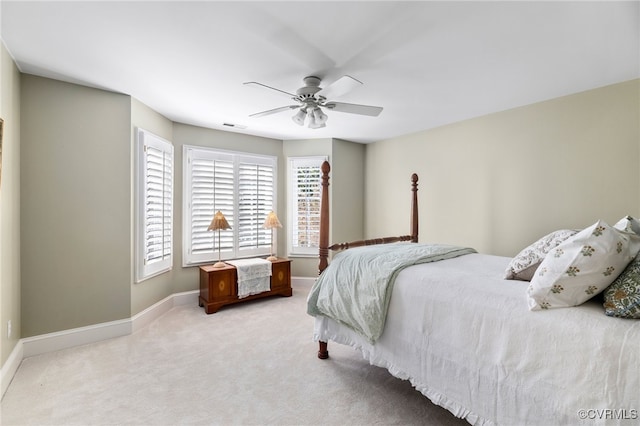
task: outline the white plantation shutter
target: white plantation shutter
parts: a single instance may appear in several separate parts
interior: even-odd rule
[[[226,259],[255,256],[269,254],[271,245],[271,232],[262,228],[266,216],[273,208],[275,201],[275,189],[276,157],[256,156],[192,146],[184,146],[184,185],[183,262],[185,266],[207,262],[217,261],[219,255]],[[212,217],[219,209],[224,215],[232,229],[220,231],[220,255],[218,251],[218,231],[208,231]]]
[[[136,205],[137,212],[136,253],[136,282],[140,281],[171,269],[172,265],[172,252],[173,234],[172,230],[173,208],[173,146],[167,141],[139,128],[137,134],[138,151]]]
[[[229,252],[233,247],[232,230],[221,230],[218,241],[218,231],[213,232],[207,230],[215,213],[219,210],[223,213],[232,229],[235,227],[233,204],[234,183],[233,162],[228,160],[212,158],[196,158],[192,158],[191,177],[192,187],[191,198],[191,225],[189,230],[191,234],[191,245],[192,253],[196,255],[204,255],[207,259],[211,253],[217,253],[219,241],[221,251]]]
[[[149,264],[160,261],[171,255],[171,236],[172,198],[172,162],[171,153],[156,148],[148,144],[145,148],[146,177],[145,186],[145,238],[146,242],[145,263]]]
[[[262,227],[266,217],[273,208],[274,182],[274,167],[266,164],[253,164],[246,162],[240,162],[239,166],[238,187],[238,200],[239,206],[238,223],[239,251],[245,252],[250,249],[269,249],[271,245],[271,231]]]
[[[321,187],[321,166],[327,157],[302,157],[298,158],[290,158],[289,162],[290,190],[289,204],[290,230],[289,250],[291,254],[300,255],[317,255],[319,243]]]

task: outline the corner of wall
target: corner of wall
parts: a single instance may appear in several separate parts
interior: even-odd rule
[[[3,121],[2,144],[0,154],[1,167],[0,192],[0,334],[0,363],[3,369],[2,386],[5,390],[5,367],[18,344],[21,331],[21,312],[20,233],[21,220],[20,207],[20,139],[20,98],[21,74],[2,41],[0,45],[0,117]],[[11,326],[11,335],[9,335],[9,322]]]

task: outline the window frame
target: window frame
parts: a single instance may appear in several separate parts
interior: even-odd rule
[[[222,260],[265,256],[270,255],[271,247],[271,231],[261,228],[268,211],[277,209],[277,195],[278,157],[274,156],[218,149],[209,147],[190,145],[183,145],[183,178],[182,263],[183,267],[187,267],[210,263],[218,260],[219,253],[217,247],[218,231],[210,231],[213,239],[211,250],[203,250],[199,253],[193,253],[192,228],[192,211],[193,193],[192,174],[193,160],[199,159],[214,160],[233,163],[233,195],[230,205],[230,210],[223,211],[232,228],[226,231],[220,231],[221,236],[226,232],[227,239],[231,236],[232,243],[230,249],[221,248],[220,253]],[[271,204],[262,219],[261,215],[256,221],[257,233],[254,247],[245,248],[240,245],[239,213],[240,209],[239,191],[240,179],[240,164],[248,164],[263,165],[272,169]],[[273,244],[277,246],[277,233],[273,234]],[[266,244],[260,244],[266,237]],[[218,209],[214,203],[214,210]],[[215,211],[211,215],[212,218]]]
[[[287,158],[288,170],[288,186],[287,209],[289,221],[287,236],[287,244],[289,257],[317,257],[319,246],[304,247],[300,247],[295,244],[295,229],[297,225],[297,209],[298,195],[296,190],[298,186],[296,169],[306,164],[318,168],[319,177],[318,182],[318,199],[321,195],[321,175],[322,177],[321,167],[324,161],[328,161],[328,156],[299,156]],[[319,222],[320,211],[318,209],[318,220]]]
[[[141,128],[135,128],[136,146],[136,165],[135,169],[136,183],[134,200],[135,198],[135,284],[172,270],[173,265],[174,239],[173,220],[174,214],[173,210],[175,189],[174,180],[174,147],[172,143],[152,133]],[[149,147],[168,157],[163,159],[162,172],[162,203],[162,252],[159,260],[147,263],[147,258],[149,254],[147,242],[150,238],[148,228],[150,216],[146,214],[145,206],[148,205],[151,189],[146,178],[149,174]],[[169,185],[168,204],[168,214],[166,210],[167,197],[165,193],[167,184]],[[168,253],[166,253],[165,239],[168,226]],[[166,165],[165,161],[168,161],[169,170],[167,176]]]

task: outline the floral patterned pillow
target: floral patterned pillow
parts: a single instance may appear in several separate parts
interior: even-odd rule
[[[531,280],[536,270],[542,261],[551,250],[567,239],[577,234],[578,230],[569,230],[565,229],[552,232],[546,235],[524,249],[512,259],[507,268],[504,278],[507,279],[527,281]]]
[[[604,302],[605,314],[609,316],[640,319],[640,254],[639,254],[604,292]]]
[[[637,254],[640,247],[640,236],[614,228],[602,221],[598,221],[556,247],[543,260],[532,279],[527,291],[529,307],[532,310],[577,306],[599,293],[612,283]]]

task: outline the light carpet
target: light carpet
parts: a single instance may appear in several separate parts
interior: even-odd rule
[[[317,344],[312,342],[313,318],[306,314],[307,285],[294,285],[293,296],[289,298],[275,297],[229,306],[212,315],[206,315],[198,305],[175,307],[145,328],[128,336],[24,359],[2,401],[0,418],[3,425],[268,425],[468,425],[442,408],[434,405],[407,382],[393,377],[386,370],[370,365],[354,348],[330,343],[330,360],[316,358]]]

